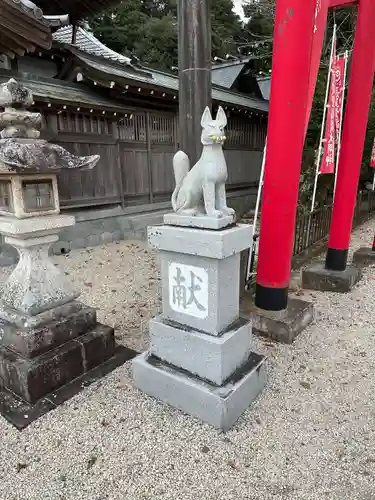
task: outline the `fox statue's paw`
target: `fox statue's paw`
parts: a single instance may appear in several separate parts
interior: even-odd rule
[[[194,217],[198,215],[198,209],[196,208],[193,208],[189,209],[180,209],[178,212],[179,214],[187,216],[190,216]]]
[[[222,209],[222,213],[225,215],[230,216],[235,216],[235,210],[229,207],[225,207],[227,208]]]
[[[214,209],[209,212],[207,212],[208,217],[219,218],[223,217],[223,212],[219,210]]]

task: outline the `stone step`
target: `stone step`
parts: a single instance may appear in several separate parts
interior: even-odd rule
[[[191,415],[195,416],[221,430],[227,431],[254,400],[262,390],[266,382],[265,358],[254,353],[250,354],[248,361],[226,384],[221,387],[213,385],[178,368],[163,362],[146,352],[134,358],[132,365],[133,369],[133,379],[136,387],[147,394]]]
[[[221,385],[240,367],[246,362],[250,354],[252,341],[251,334],[251,325],[249,321],[241,318],[233,324],[219,337],[214,336],[199,332],[185,326],[165,320],[160,316],[150,321],[149,329],[150,339],[150,350],[151,354],[173,365],[214,384]]]
[[[98,323],[95,327],[88,332],[53,349],[32,359],[25,357],[14,351],[4,347],[0,348],[0,385],[30,403],[34,403],[51,392],[57,389],[94,368],[113,356],[115,352],[115,341],[113,328]]]
[[[0,321],[0,345],[6,347],[27,358],[32,358],[44,353],[80,336],[91,330],[97,323],[96,310],[78,302],[74,302],[58,309],[48,322],[35,328],[20,328],[5,321]]]

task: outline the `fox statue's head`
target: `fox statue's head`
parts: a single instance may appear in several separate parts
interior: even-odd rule
[[[202,130],[201,141],[203,145],[210,145],[217,144],[222,145],[226,139],[224,130],[227,124],[227,119],[224,110],[220,105],[217,112],[216,119],[214,120],[208,107],[206,107],[203,113],[201,121]]]

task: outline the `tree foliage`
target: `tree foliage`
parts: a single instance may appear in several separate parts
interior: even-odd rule
[[[172,66],[177,66],[178,61],[177,44],[177,0],[124,0],[119,6],[92,20],[91,25],[95,34],[101,41],[114,50],[127,55],[134,55],[145,63],[160,69],[170,70]],[[212,48],[213,56],[225,58],[227,54],[235,52],[238,45],[244,41],[243,25],[239,16],[233,13],[233,0],[214,0],[212,4]]]

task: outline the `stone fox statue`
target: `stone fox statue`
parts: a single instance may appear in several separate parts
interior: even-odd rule
[[[207,106],[203,113],[201,121],[202,129],[201,141],[203,145],[203,150],[200,158],[191,170],[188,155],[182,151],[178,151],[173,158],[173,164],[176,186],[172,196],[172,206],[174,211],[180,214],[193,216],[206,214],[210,217],[220,218],[226,215],[234,216],[235,212],[232,208],[227,208],[225,185],[228,175],[226,162],[222,148],[225,139],[224,130],[227,124],[227,119],[223,108],[219,107],[215,121],[211,115],[210,110]]]

